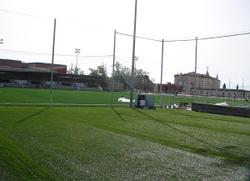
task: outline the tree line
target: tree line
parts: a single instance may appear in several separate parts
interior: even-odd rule
[[[105,81],[111,80],[114,78],[114,81],[117,83],[123,84],[125,89],[127,90],[131,88],[131,78],[132,80],[131,73],[131,68],[125,66],[118,62],[116,62],[115,66],[114,77],[112,76],[114,75],[108,75],[106,66],[104,64],[100,65],[99,65],[95,68],[89,68],[89,76],[98,77],[102,77]],[[146,91],[152,91],[154,87],[154,80],[149,77],[149,73],[148,72],[143,70],[144,69],[135,69],[134,74],[134,87],[136,90],[148,92]],[[84,72],[77,67],[74,67],[72,63],[68,70],[68,74],[85,75]]]

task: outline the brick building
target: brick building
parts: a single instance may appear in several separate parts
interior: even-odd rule
[[[170,82],[166,84],[162,84],[162,91],[163,93],[172,94],[177,94],[182,92],[182,86],[177,86],[179,85],[171,84]],[[160,84],[154,84],[154,92],[159,93],[160,91]]]
[[[18,60],[2,59],[0,59],[0,71],[19,71],[26,72],[51,72],[51,68],[52,69],[54,73],[66,74],[67,70],[67,66],[66,65],[58,64],[54,64],[53,67],[48,63],[33,62],[31,63],[24,63]]]
[[[55,64],[52,67],[51,64],[37,62],[31,63],[24,63],[18,60],[0,59],[0,87],[3,86],[34,87],[43,87],[45,88],[50,86],[51,74],[51,68],[52,68],[54,85],[60,87],[79,87],[79,86],[88,88],[89,87],[99,87],[106,88],[107,86],[104,78],[99,76],[79,75],[67,74],[67,65]]]
[[[197,95],[202,96],[220,97],[224,97],[236,99],[246,99],[250,100],[250,91],[239,89],[198,89],[196,90],[197,94]]]
[[[220,88],[220,81],[218,78],[218,76],[215,78],[209,75],[208,71],[207,70],[206,74],[200,74],[192,72],[191,73],[181,74],[183,73],[174,75],[174,84],[178,86],[182,86],[183,90],[183,93],[191,95],[193,94],[195,90],[200,89],[215,89],[215,90]],[[195,86],[196,84],[196,88]]]

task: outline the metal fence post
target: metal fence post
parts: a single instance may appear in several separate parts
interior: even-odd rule
[[[198,37],[195,37],[195,83],[193,91],[193,101],[191,102],[195,102],[195,96],[197,93],[197,51],[198,41]]]
[[[132,59],[131,77],[131,83],[130,98],[130,108],[134,107],[133,106],[133,99],[134,83],[134,67],[135,51],[136,35],[136,31],[137,15],[137,0],[135,0],[135,6],[134,21],[134,26],[133,41]]]
[[[162,43],[161,58],[161,70],[160,85],[160,105],[162,108],[163,104],[162,89],[163,73],[163,66],[164,52],[164,39],[162,39]]]
[[[52,106],[53,102],[52,90],[53,86],[52,83],[53,85],[53,72],[54,60],[55,44],[56,28],[56,19],[54,19],[54,26],[53,39],[52,52],[52,56],[51,69],[51,73],[50,88],[50,106]]]
[[[111,107],[113,107],[114,101],[114,82],[115,84],[114,80],[115,72],[114,66],[115,68],[115,64],[116,50],[116,30],[114,30],[114,38],[113,53],[113,58],[112,73],[112,82],[111,97]]]

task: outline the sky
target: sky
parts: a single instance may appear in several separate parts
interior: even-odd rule
[[[55,63],[70,65],[76,63],[75,48],[81,48],[78,65],[87,75],[90,69],[104,63],[110,74],[112,62],[114,30],[122,33],[133,34],[134,0],[73,0],[69,1],[63,0],[0,0],[0,36],[3,40],[3,44],[0,44],[0,58],[8,58],[20,60],[26,62],[51,62],[53,26],[53,19],[57,18],[55,53]],[[137,35],[160,40],[185,39],[220,35],[250,31],[250,0],[147,0],[138,0]],[[227,87],[235,88],[238,83],[240,88],[250,89],[250,35],[219,39],[198,41],[198,60],[197,71],[204,74],[208,68],[211,76],[215,77],[218,73],[221,84],[226,83]],[[194,71],[195,49],[195,41],[187,42],[164,43],[163,82],[174,82],[174,74]],[[137,39],[136,44],[136,55],[138,59],[136,63],[136,68],[145,70],[156,82],[160,82],[161,58],[161,42]],[[126,66],[131,67],[132,51],[132,37],[117,35],[116,54],[116,60]]]

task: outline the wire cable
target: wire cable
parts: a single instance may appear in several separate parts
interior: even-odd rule
[[[28,51],[13,50],[11,49],[0,49],[0,51],[4,51],[16,53],[30,54],[37,55],[43,55],[50,56],[53,54],[49,53],[34,52]],[[100,58],[111,57],[114,55],[84,55],[80,56],[77,57],[81,58]],[[55,54],[55,56],[70,57],[75,57],[75,55],[69,54]]]
[[[238,33],[230,34],[225,35],[211,36],[206,37],[198,38],[198,40],[207,40],[223,38],[233,37],[237,36],[250,35],[250,31],[245,31],[247,32],[242,32]],[[9,13],[11,14],[15,14],[19,15],[26,16],[43,19],[50,20],[54,19],[53,18],[45,17],[43,17],[35,15],[13,11],[2,9],[0,9],[1,12]],[[190,39],[178,39],[168,40],[164,40],[164,42],[181,42],[194,41],[197,39],[193,38],[188,38]],[[140,36],[136,36],[136,38],[141,39],[157,42],[162,42],[162,40],[155,39],[147,37]],[[115,32],[119,35],[132,37],[134,36],[126,33],[119,32]],[[60,19],[58,20],[65,21],[73,23],[82,24],[78,22],[79,23],[70,20],[66,20]],[[64,56],[68,56],[68,55],[62,55]]]
[[[151,38],[144,37],[140,36],[136,36],[136,38],[147,40],[158,42],[161,42],[161,40],[159,40]],[[119,32],[115,32],[119,35],[132,37],[134,36],[129,34]]]
[[[7,10],[3,9],[0,9],[0,11],[5,13],[14,14],[25,16],[29,16],[30,17],[44,19],[49,20],[53,20],[54,18],[45,17],[29,14],[20,12]]]
[[[232,34],[225,35],[213,36],[201,38],[198,38],[198,40],[205,40],[214,39],[225,38],[237,36],[250,35],[250,30],[249,32],[245,32]]]
[[[56,18],[59,23],[60,21],[65,23],[69,23],[84,27],[88,27],[88,28],[100,30],[110,31],[110,29],[103,26],[91,25],[84,24],[84,23],[72,20],[59,18]],[[54,20],[54,18],[50,17],[44,17],[30,14],[14,11],[2,9],[0,9],[0,12],[2,12],[6,13],[19,15],[23,16],[27,16],[29,17],[43,19],[50,20]]]
[[[239,36],[250,35],[250,31],[246,31],[248,32],[244,32],[232,34],[222,35],[215,36],[211,36],[199,38],[198,37],[197,40],[206,40],[214,39],[225,38]],[[194,38],[190,38],[188,39],[178,39],[168,40],[164,40],[164,42],[180,42],[195,41],[197,39]],[[138,36],[135,37],[137,38],[147,40],[158,42],[163,42],[160,40],[158,40],[146,37]],[[129,36],[129,37],[133,37],[134,36],[129,34],[118,32],[117,33],[118,35]]]

